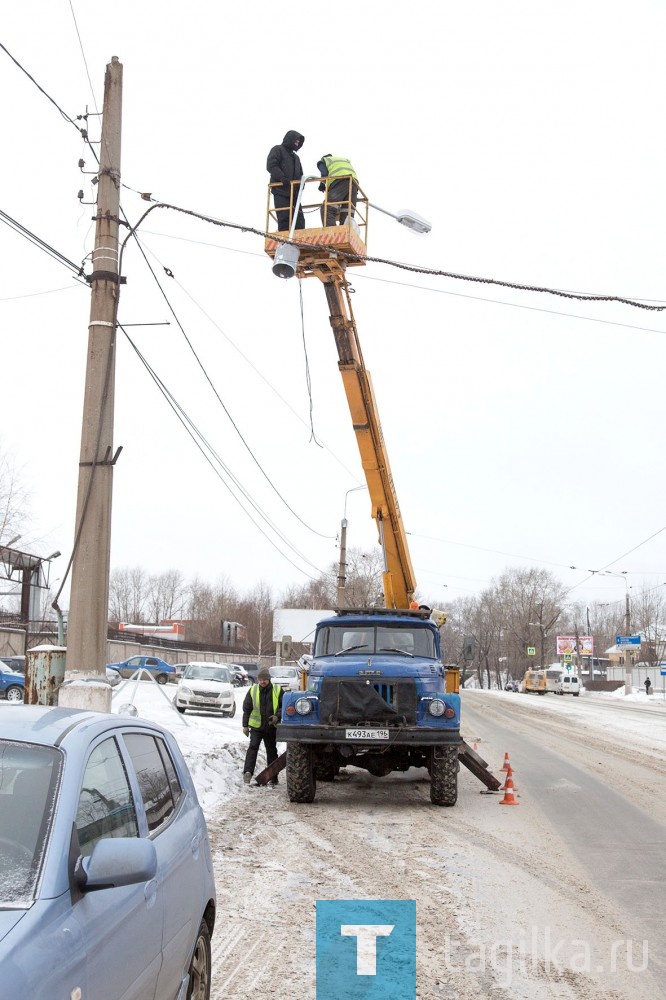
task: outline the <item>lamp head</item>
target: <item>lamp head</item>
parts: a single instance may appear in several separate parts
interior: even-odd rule
[[[300,249],[296,246],[288,244],[282,244],[276,251],[272,270],[273,274],[281,278],[286,279],[295,276],[300,254]]]

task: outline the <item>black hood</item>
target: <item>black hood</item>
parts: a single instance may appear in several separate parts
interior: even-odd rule
[[[300,139],[300,149],[304,143],[304,136],[295,130],[290,130],[285,135],[281,144],[291,151],[293,151],[292,145],[295,139]]]

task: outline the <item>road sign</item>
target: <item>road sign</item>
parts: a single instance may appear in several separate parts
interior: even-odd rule
[[[660,672],[661,676],[662,676],[666,677],[666,668],[662,667],[661,671]]]
[[[565,653],[564,655],[564,659],[565,663],[571,663],[572,659],[572,654],[570,653]]]
[[[641,639],[640,635],[624,636],[617,635],[616,638],[616,645],[641,645]]]
[[[530,656],[535,656],[536,654],[536,648],[532,646],[528,646],[527,649],[527,655]]]

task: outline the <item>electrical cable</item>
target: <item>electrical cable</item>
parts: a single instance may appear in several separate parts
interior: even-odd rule
[[[250,447],[216,388],[179,319],[147,258],[140,240],[135,235],[135,240],[144,260],[188,346],[205,378],[228,419],[243,445],[266,481],[281,501],[294,517],[308,530],[320,537],[330,539],[334,537],[319,532],[308,524],[292,507],[278,489],[267,473]],[[169,270],[164,267],[165,273],[170,274]]]
[[[302,280],[299,277],[299,293],[301,324],[302,339],[305,365],[305,371],[306,385],[309,401],[309,414],[311,434],[310,438],[318,447],[323,448],[323,445],[318,440],[314,429],[312,388],[305,332]]]
[[[360,261],[378,263],[415,273],[444,277],[456,280],[545,294],[581,301],[604,302],[614,302],[649,311],[661,312],[666,310],[666,305],[656,305],[621,296],[589,293],[577,293],[553,288],[478,276],[460,274],[456,272],[427,268],[382,258],[345,252],[336,247],[336,253],[350,262]],[[276,234],[272,234],[248,225],[226,222],[193,210],[152,199],[152,195],[145,195],[145,199],[154,202],[140,219],[135,228],[139,227],[148,214],[155,208],[166,208],[217,226],[252,233],[266,239],[276,239]],[[280,244],[294,245],[300,248],[321,250],[321,245],[280,237]]]
[[[16,220],[0,209],[0,221],[4,222],[7,226],[42,250],[59,263],[63,264],[67,269],[74,272],[76,278],[79,279],[83,276],[83,264],[78,265],[67,258],[53,247],[37,236]],[[82,284],[86,284],[83,280]]]
[[[209,452],[263,520],[295,554],[318,573],[323,572],[295,548],[253,499],[199,430],[162,381],[122,325],[118,324],[137,356],[180,421],[215,473],[232,497],[261,533],[278,552],[284,558],[300,572],[312,580],[316,579],[294,563],[265,532],[242,503],[206,453],[202,444]],[[198,443],[197,437],[202,443]]]
[[[35,79],[8,50],[5,45],[0,42],[0,47],[9,57],[15,64],[31,81],[37,88],[57,109],[65,121],[72,124],[82,134],[86,131],[77,125],[75,120],[70,117],[44,89]],[[78,119],[81,120],[83,116],[78,116]]]

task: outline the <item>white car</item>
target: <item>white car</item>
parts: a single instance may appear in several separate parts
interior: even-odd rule
[[[187,710],[214,711],[219,712],[225,717],[231,718],[235,715],[236,705],[230,672],[227,666],[213,663],[199,662],[191,662],[187,666],[179,682],[174,699],[175,706],[179,712],[183,713]]]
[[[279,686],[286,690],[293,690],[295,691],[300,689],[299,676],[299,672],[296,667],[279,665],[270,668],[271,680],[274,685]]]

